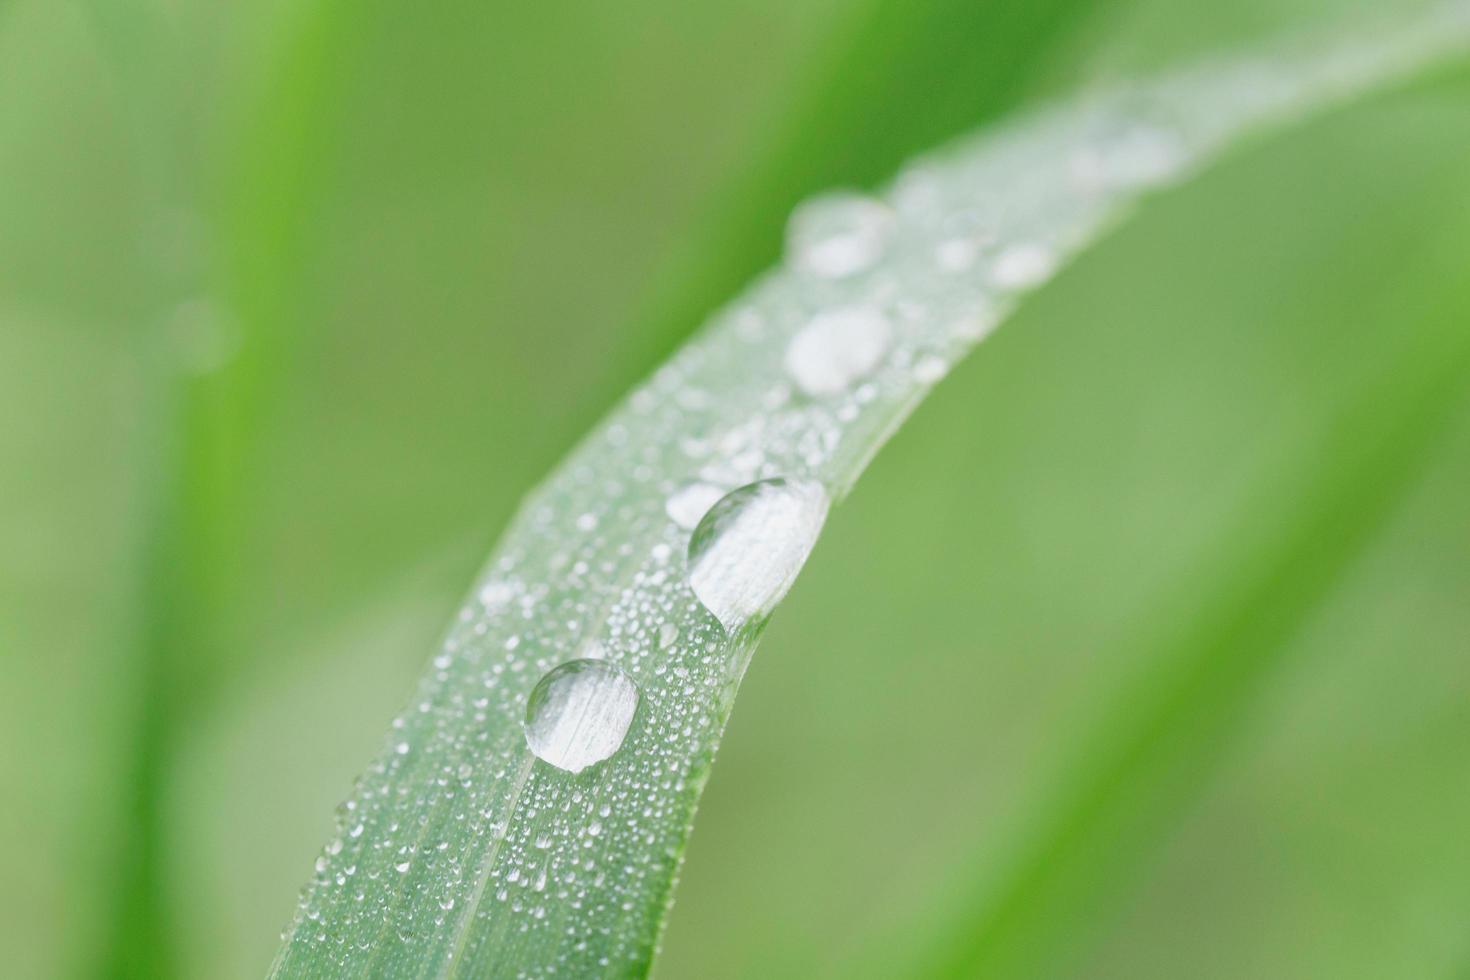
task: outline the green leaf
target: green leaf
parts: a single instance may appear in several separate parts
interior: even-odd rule
[[[1098,93],[948,149],[905,169],[884,204],[841,194],[811,202],[793,217],[787,266],[759,281],[605,421],[526,504],[467,601],[416,694],[340,817],[273,970],[276,976],[639,975],[650,966],[693,812],[754,644],[809,550],[827,513],[916,403],[1017,301],[1111,223],[1139,194],[1190,173],[1244,131],[1340,99],[1459,48],[1470,25],[1460,4],[1367,40],[1348,37],[1313,51],[1273,52]],[[1417,352],[1416,367],[1431,365],[1444,377],[1462,350],[1453,344]],[[1370,487],[1349,505],[1371,513],[1384,498]]]
[[[1458,192],[1470,151],[1462,71],[1384,95],[1248,149],[1188,187],[1161,197],[1074,265],[936,391],[868,470],[762,642],[701,809],[657,972],[670,976],[892,977],[913,975],[968,941],[1089,773],[1124,730],[1148,680],[1179,675],[1171,658],[1196,652],[1176,642],[1228,583],[1211,578],[1253,530],[1277,528],[1343,443],[1333,427],[1372,399],[1414,394],[1413,384],[1381,384],[1410,348],[1463,325],[1470,300],[1460,268],[1470,242],[1470,217]],[[1031,909],[1044,928],[1010,947],[1035,974],[1073,977],[1456,976],[1470,894],[1466,849],[1451,842],[1470,815],[1470,795],[1440,768],[1470,739],[1460,664],[1470,621],[1460,489],[1467,461],[1463,402],[1456,442],[1437,445],[1430,481],[1352,558],[1299,631],[1268,658],[1235,652],[1269,668],[1225,725],[1195,726],[1178,754],[1193,774],[1153,795],[1142,779],[1097,848],[1052,855],[1050,900]],[[853,874],[868,887],[833,887]]]

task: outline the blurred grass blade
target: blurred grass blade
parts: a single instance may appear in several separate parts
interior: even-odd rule
[[[1470,336],[1454,315],[1426,317],[1425,328],[1406,331],[1400,350],[1333,421],[1313,467],[1270,488],[1268,506],[1253,509],[1253,518],[1226,529],[1212,554],[1181,581],[1178,602],[1192,609],[1182,625],[1150,639],[1156,652],[1149,662],[1165,665],[1126,690],[1087,740],[1037,824],[1028,828],[1000,879],[948,907],[945,936],[924,976],[1052,976],[1099,934],[1177,817],[1196,797],[1300,632],[1432,462],[1470,392]],[[1421,274],[1390,294],[1400,309],[1414,310],[1416,297],[1455,273],[1429,261]]]
[[[525,505],[455,621],[419,690],[340,816],[274,966],[275,976],[631,976],[649,969],[697,800],[746,665],[764,623],[814,543],[830,503],[842,499],[877,448],[957,359],[979,342],[1026,290],[1039,285],[1147,190],[1185,176],[1247,130],[1295,116],[1406,72],[1461,46],[1470,32],[1470,6],[1458,3],[1394,29],[1206,65],[1148,83],[1114,88],[1032,116],[909,165],[882,202],[842,193],[810,202],[793,216],[786,265],[756,283],[605,421]]]

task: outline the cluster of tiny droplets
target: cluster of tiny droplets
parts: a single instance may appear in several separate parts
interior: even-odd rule
[[[1312,61],[1236,63],[1097,95],[1081,105],[1042,113],[984,139],[965,142],[905,170],[884,199],[834,193],[802,205],[789,224],[787,261],[727,308],[619,409],[525,505],[449,632],[410,706],[394,721],[386,746],[339,811],[337,832],[318,860],[276,965],[276,975],[435,977],[575,977],[639,975],[651,960],[696,803],[758,630],[717,620],[690,586],[688,549],[702,514],[743,485],[780,478],[840,498],[881,440],[958,358],[982,339],[1022,292],[1039,284],[1138,194],[1176,178],[1244,127],[1340,93],[1413,62],[1414,44],[1334,49]],[[637,713],[613,756],[572,774],[532,755],[521,726],[537,680],[558,665],[579,658],[602,660],[620,669],[639,690]],[[727,574],[766,576],[795,574],[754,561]],[[814,526],[765,531],[816,535]]]

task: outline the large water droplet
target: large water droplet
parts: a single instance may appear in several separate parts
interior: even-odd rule
[[[804,271],[821,277],[841,278],[867,270],[882,256],[893,221],[892,210],[877,200],[853,192],[837,192],[816,197],[800,205],[792,214],[787,231],[787,251],[791,262]]]
[[[792,338],[785,355],[785,368],[801,390],[810,396],[817,397],[838,394],[869,374],[878,366],[889,349],[892,331],[888,320],[879,310],[857,305],[818,314]]]
[[[536,756],[555,767],[575,773],[612,756],[622,744],[638,706],[640,696],[637,686],[623,670],[603,660],[581,659],[564,663],[547,672],[535,686],[528,701],[524,727],[527,744]]]
[[[828,498],[820,485],[810,482],[773,479],[749,484],[730,492],[710,509],[691,536],[688,560],[690,584],[698,599],[728,629],[733,629],[754,618],[769,613],[788,591],[818,538],[828,510]]]

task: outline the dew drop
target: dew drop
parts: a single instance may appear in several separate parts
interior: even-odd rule
[[[921,359],[914,365],[913,372],[915,380],[922,384],[935,384],[948,373],[948,365],[946,361],[936,356],[929,356]]]
[[[1175,136],[1166,130],[1140,124],[1124,127],[1119,131],[1104,135],[1094,144],[1083,148],[1074,155],[1072,169],[1074,179],[1086,190],[1097,191],[1109,188],[1143,188],[1166,182],[1175,177],[1187,161],[1187,153]]]
[[[842,308],[818,314],[792,338],[785,355],[785,367],[799,388],[809,396],[818,397],[841,393],[873,371],[888,352],[892,333],[888,318],[876,309],[864,306]]]
[[[940,268],[945,272],[956,273],[962,272],[972,267],[979,255],[980,249],[977,243],[969,239],[955,238],[940,243],[935,250],[935,258]]]
[[[1051,276],[1056,266],[1056,258],[1052,250],[1042,244],[1024,243],[1009,247],[998,256],[991,271],[991,277],[996,285],[1003,288],[1023,289],[1037,286]]]
[[[853,192],[836,192],[815,197],[799,206],[793,213],[787,228],[787,251],[790,261],[805,272],[825,278],[842,278],[867,270],[881,258],[893,223],[893,213],[885,204],[873,199]]]
[[[824,490],[813,482],[772,479],[749,484],[727,494],[709,510],[691,537],[688,558],[690,584],[698,599],[728,629],[734,629],[752,618],[768,614],[788,591],[814,545],[827,515],[828,501]]]
[[[1176,176],[1186,161],[1186,151],[1169,133],[1145,127],[1130,130],[1112,149],[1108,162],[1113,178],[1125,186],[1146,186],[1165,182]]]
[[[623,670],[604,660],[580,659],[564,663],[547,672],[536,685],[528,700],[524,729],[528,746],[537,757],[558,768],[575,773],[612,756],[622,744],[638,706],[640,696],[636,685]]]
[[[480,602],[488,607],[496,607],[509,603],[514,596],[514,589],[510,584],[502,581],[492,581],[481,588],[478,595]]]

